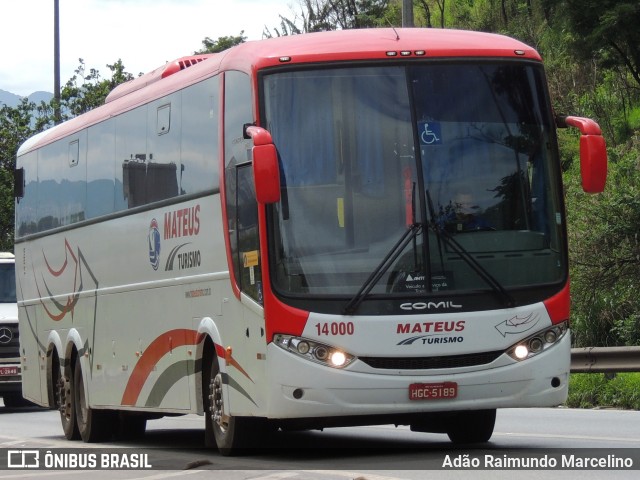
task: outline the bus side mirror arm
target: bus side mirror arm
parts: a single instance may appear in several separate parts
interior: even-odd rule
[[[594,121],[590,119],[581,117],[568,116],[566,117],[557,117],[556,122],[558,127],[565,128],[569,126],[574,127],[579,129],[581,133],[580,142],[580,161],[582,184],[583,190],[588,193],[600,193],[604,191],[607,173],[607,159],[606,144],[599,125]]]
[[[257,201],[261,204],[268,204],[277,203],[280,199],[280,176],[277,150],[274,144],[270,133],[263,128],[251,125],[246,125],[244,130],[247,138],[253,139],[254,145],[252,149],[253,165],[253,174]]]

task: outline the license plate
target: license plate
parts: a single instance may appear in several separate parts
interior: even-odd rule
[[[10,366],[8,367],[0,367],[0,376],[14,376],[19,374],[18,367],[16,366]]]
[[[457,383],[453,382],[445,382],[441,383],[418,383],[409,385],[409,400],[427,400],[452,399],[457,397],[458,389]]]

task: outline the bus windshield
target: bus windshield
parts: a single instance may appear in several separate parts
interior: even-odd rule
[[[15,271],[15,267],[14,263],[0,263],[0,303],[16,303],[16,292]]]
[[[477,62],[471,63],[442,63],[314,69],[273,73],[264,76],[264,119],[280,155],[282,199],[271,210],[274,289],[284,295],[351,297],[359,292],[374,271],[380,273],[370,287],[371,294],[436,294],[507,290],[559,283],[566,278],[566,255],[564,244],[556,141],[541,67],[531,62]],[[396,246],[409,229],[411,240]],[[388,256],[390,264],[380,267]]]

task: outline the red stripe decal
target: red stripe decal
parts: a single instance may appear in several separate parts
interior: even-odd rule
[[[54,270],[50,265],[43,251],[43,256],[46,266],[48,270],[53,276],[58,277],[64,272],[68,264],[68,258],[67,254],[70,254],[75,264],[77,265],[78,261],[71,248],[69,244],[67,239],[65,239],[65,260],[62,266],[59,270]]]
[[[253,383],[255,383],[249,375],[240,365],[235,359],[232,354],[232,350],[229,346],[228,350],[221,345],[215,344],[216,354],[218,357],[224,360],[226,364],[234,367],[247,378]]]
[[[121,405],[135,405],[145,383],[153,368],[164,355],[168,353],[171,349],[186,345],[196,345],[198,338],[201,338],[195,330],[183,329],[177,329],[166,332],[155,339],[143,353],[133,370],[130,376],[121,401]]]

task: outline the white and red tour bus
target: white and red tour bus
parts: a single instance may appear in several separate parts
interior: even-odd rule
[[[411,430],[446,433],[453,442],[485,442],[492,436],[497,408],[556,406],[566,398],[570,360],[569,289],[566,228],[556,127],[579,128],[583,187],[589,193],[603,190],[606,174],[606,146],[597,123],[580,117],[557,117],[552,111],[540,55],[528,45],[503,36],[463,31],[387,28],[317,33],[244,43],[221,53],[183,58],[113,89],[103,106],[32,137],[18,150],[15,250],[24,397],[37,404],[59,409],[66,438],[92,441],[144,432],[147,419],[169,414],[204,414],[207,440],[225,454],[236,453],[270,430],[377,424],[411,425]]]

